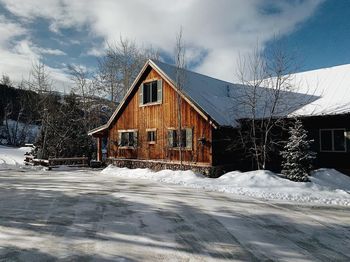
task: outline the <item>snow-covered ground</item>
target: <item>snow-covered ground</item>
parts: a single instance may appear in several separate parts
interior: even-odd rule
[[[289,182],[270,172],[229,173],[218,179],[209,179],[190,171],[178,172],[166,170],[157,173],[146,169],[133,170],[109,167],[102,171],[89,169],[58,171],[49,171],[20,168],[25,150],[0,147],[0,158],[4,169],[0,170],[0,260],[13,261],[197,261],[350,261],[350,207],[338,205],[319,205],[314,203],[342,204],[347,205],[349,178],[335,171],[319,170],[308,184]],[[314,204],[302,204],[289,200],[310,202]],[[275,201],[289,195],[286,202]],[[276,199],[272,201],[261,200],[255,197]]]
[[[111,165],[102,171],[102,173],[117,176],[121,178],[144,179],[149,179],[155,181],[172,184],[178,184],[186,187],[238,194],[246,196],[272,200],[293,201],[305,203],[340,205],[350,206],[350,177],[343,174],[332,169],[321,169],[314,171],[311,177],[311,182],[293,182],[269,171],[233,172],[227,173],[216,179],[207,178],[201,175],[196,174],[191,171],[177,171],[165,170],[158,172],[154,172],[148,169],[135,169],[119,168]]]
[[[11,169],[20,168],[24,166],[24,155],[26,152],[30,152],[31,148],[29,147],[24,147],[18,148],[2,146],[0,144],[0,170],[5,169]]]
[[[96,170],[87,169],[74,171],[10,170],[0,170],[0,261],[158,261],[350,261],[350,208],[343,206],[316,206],[274,203],[221,192],[200,190],[143,179],[127,179],[123,177],[101,173]]]
[[[199,174],[196,174],[191,171],[179,171],[165,170],[158,172],[154,172],[148,169],[137,169],[119,168],[114,166],[110,166],[101,171],[102,174],[115,176],[120,178],[139,179],[147,179],[163,183],[176,184],[191,188],[230,193],[251,197],[270,200],[289,201],[303,203],[338,205],[350,206],[350,177],[332,169],[321,169],[314,171],[311,177],[311,182],[293,182],[283,178],[279,175],[268,171],[234,172],[227,173],[216,179],[207,178]],[[23,161],[25,152],[29,151],[30,147],[14,148],[0,146],[0,170],[17,169],[23,169],[24,165]],[[66,168],[60,169],[65,170]]]

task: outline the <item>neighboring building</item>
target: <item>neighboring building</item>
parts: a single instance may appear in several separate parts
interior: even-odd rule
[[[184,167],[207,171],[213,167],[227,167],[233,169],[247,169],[250,164],[237,157],[237,153],[227,150],[231,140],[227,138],[236,135],[239,120],[249,118],[249,112],[243,107],[238,105],[237,98],[243,96],[248,87],[223,81],[185,70],[179,70],[175,67],[161,62],[149,60],[144,66],[123,100],[106,124],[89,132],[89,134],[97,138],[98,151],[97,156],[98,160],[102,159],[102,140],[107,138],[107,157],[108,161],[120,166],[162,168],[179,168],[180,163]],[[285,99],[279,106],[286,117],[293,114],[303,116],[305,126],[310,130],[310,134],[315,138],[315,145],[322,143],[319,147],[322,152],[318,162],[319,166],[323,166],[323,157],[327,167],[339,167],[343,169],[350,164],[339,165],[339,161],[327,161],[332,158],[336,160],[342,151],[345,158],[348,151],[346,123],[335,124],[330,120],[328,126],[321,115],[317,102],[323,99],[322,94],[307,95],[311,92],[300,90],[300,93],[287,92]],[[298,106],[294,108],[290,106],[283,111],[286,101],[298,101]],[[181,97],[181,114],[178,112],[178,93]],[[179,89],[176,83],[179,74],[183,80]],[[179,131],[178,124],[181,118],[181,136],[177,135]],[[181,142],[183,146],[180,153],[179,146]],[[266,89],[260,88],[262,95]],[[344,136],[340,138],[340,129]],[[343,140],[345,149],[340,144]],[[334,119],[329,115],[327,119]]]
[[[350,64],[303,72],[295,74],[295,83],[300,83],[300,92],[312,93],[320,98],[316,100],[297,111],[295,113],[301,116],[305,127],[309,132],[310,138],[314,139],[313,150],[317,152],[317,156],[316,163],[317,167],[335,168],[350,175]]]

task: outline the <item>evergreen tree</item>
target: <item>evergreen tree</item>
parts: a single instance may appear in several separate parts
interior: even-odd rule
[[[305,182],[309,181],[309,177],[308,177],[312,167],[312,162],[315,157],[315,153],[310,150],[310,144],[314,141],[307,139],[307,132],[304,128],[300,120],[296,120],[293,126],[289,130],[290,135],[284,149],[281,153],[282,157],[282,174],[287,178],[293,181],[301,182]]]
[[[51,96],[50,107],[47,108],[47,116],[48,116],[42,124],[41,134],[36,144],[42,148],[45,144],[45,151],[41,153],[40,157],[44,158],[53,157],[71,157],[84,155],[90,157],[94,150],[93,139],[87,135],[88,129],[87,129],[84,117],[84,112],[81,107],[81,103],[76,95],[74,93],[64,97]]]

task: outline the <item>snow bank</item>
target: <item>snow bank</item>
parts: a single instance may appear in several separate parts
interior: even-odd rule
[[[25,153],[30,151],[31,149],[30,147],[12,148],[13,147],[0,146],[0,170],[3,169],[8,169],[16,167],[20,167],[24,166],[24,155]]]
[[[142,179],[147,179],[164,183],[177,184],[187,187],[222,192],[232,193],[252,197],[273,200],[293,201],[305,203],[312,203],[350,206],[350,178],[332,169],[321,169],[314,172],[311,178],[311,182],[293,182],[269,171],[262,171],[240,172],[236,171],[227,173],[216,179],[207,178],[201,175],[196,174],[191,171],[176,171],[166,170],[155,172],[148,169],[135,169],[119,168],[111,165],[100,172],[103,174],[117,176],[121,178]]]

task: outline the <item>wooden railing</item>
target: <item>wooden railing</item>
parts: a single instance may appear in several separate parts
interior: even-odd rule
[[[79,167],[87,167],[88,165],[88,157],[82,156],[84,157],[79,157],[61,158],[50,158],[48,159],[48,163],[49,167],[54,167],[59,165],[63,165]]]

